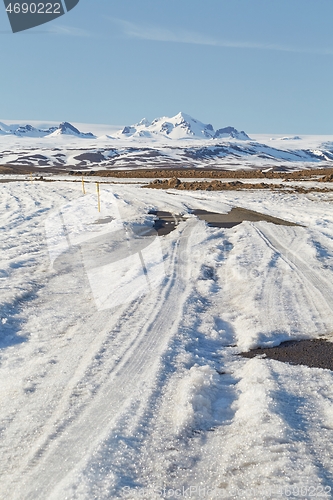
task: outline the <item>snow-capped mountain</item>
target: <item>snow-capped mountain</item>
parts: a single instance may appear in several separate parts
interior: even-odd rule
[[[229,126],[215,130],[211,124],[206,124],[194,118],[187,114],[181,112],[173,117],[166,117],[156,118],[151,122],[144,118],[139,123],[125,127],[112,136],[106,135],[104,137],[110,139],[135,139],[168,140],[176,140],[199,139],[203,140],[222,139],[234,139],[244,141],[250,140],[250,137],[243,131],[240,132],[233,127]],[[84,133],[79,130],[68,122],[63,122],[57,127],[52,127],[45,129],[37,128],[29,124],[15,124],[7,125],[0,122],[0,135],[14,135],[20,137],[32,137],[39,138],[48,137],[71,136],[88,139],[96,139],[95,135],[91,133]]]
[[[69,123],[67,122],[62,122],[57,129],[53,131],[50,135],[51,136],[69,135],[72,136],[84,138],[88,138],[92,139],[96,137],[95,135],[89,132],[90,133],[85,133],[81,132],[75,127]]]
[[[29,124],[25,125],[14,124],[8,125],[0,122],[0,135],[14,135],[20,137],[32,137],[41,138],[49,135],[55,131],[58,127],[52,127],[48,129],[42,129],[36,128]]]
[[[134,125],[124,127],[117,135],[119,137],[144,137],[149,138],[166,137],[170,139],[219,139],[223,138],[243,140],[251,140],[244,131],[240,132],[233,127],[220,128],[216,132],[211,124],[206,124],[194,118],[187,114],[181,112],[173,117],[166,117],[158,118],[150,122],[145,118],[138,123]]]
[[[63,122],[57,127],[51,127],[47,129],[40,129],[33,126],[29,124],[24,125],[16,124],[7,125],[1,122],[0,123],[0,135],[14,135],[20,137],[32,137],[39,138],[56,136],[63,135],[70,135],[81,138],[89,138],[91,139],[96,137],[91,133],[82,133],[76,128],[68,122]]]

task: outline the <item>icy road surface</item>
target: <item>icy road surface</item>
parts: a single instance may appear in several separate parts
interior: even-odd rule
[[[97,212],[95,183],[86,184],[87,194],[83,196],[79,182],[19,182],[0,184],[1,265],[0,270],[0,367],[1,499],[36,500],[143,498],[237,498],[330,497],[333,486],[333,373],[327,370],[290,365],[264,358],[244,359],[235,354],[259,346],[273,346],[290,339],[323,337],[333,340],[333,196],[328,194],[297,195],[274,192],[199,192],[155,191],[127,185],[101,186],[102,213]],[[265,222],[245,222],[230,229],[210,228],[189,213],[193,208],[225,213],[237,205],[306,226],[278,226]],[[169,235],[158,237],[143,235],[154,224],[150,210],[162,210],[187,216]]]

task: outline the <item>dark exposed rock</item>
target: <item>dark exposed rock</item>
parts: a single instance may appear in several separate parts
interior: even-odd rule
[[[87,162],[99,163],[106,160],[105,159],[105,158],[101,152],[86,152],[88,153],[83,153],[73,158],[82,162]]]
[[[229,136],[233,138],[245,140],[250,140],[250,137],[243,131],[239,131],[233,127],[229,126],[227,127],[221,128],[216,131],[214,135],[214,139],[218,138],[223,137]]]

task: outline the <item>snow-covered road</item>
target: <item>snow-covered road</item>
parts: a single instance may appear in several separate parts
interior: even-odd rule
[[[327,370],[290,365],[262,358],[244,359],[235,354],[259,346],[272,346],[293,338],[333,338],[333,214],[331,194],[301,195],[264,191],[214,192],[154,191],[131,185],[101,186],[102,211],[98,213],[94,182],[86,185],[88,193],[84,197],[79,183],[59,182],[19,182],[0,184],[1,267],[0,272],[0,435],[1,499],[13,499],[214,498],[330,497],[333,486],[333,373]],[[225,213],[236,205],[297,223],[301,226],[278,226],[265,222],[245,222],[230,229],[210,228],[189,213],[193,208]],[[188,216],[174,231],[163,237],[141,236],[154,220],[149,210],[163,210]]]

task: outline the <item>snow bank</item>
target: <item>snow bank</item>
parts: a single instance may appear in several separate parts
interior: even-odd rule
[[[204,366],[192,366],[189,371],[179,383],[174,396],[174,409],[172,413],[172,418],[176,433],[178,434],[185,430],[194,426],[197,428],[202,426],[207,427],[211,422],[213,417],[212,412],[212,399],[214,399],[216,387],[218,382],[218,375],[209,365]]]

